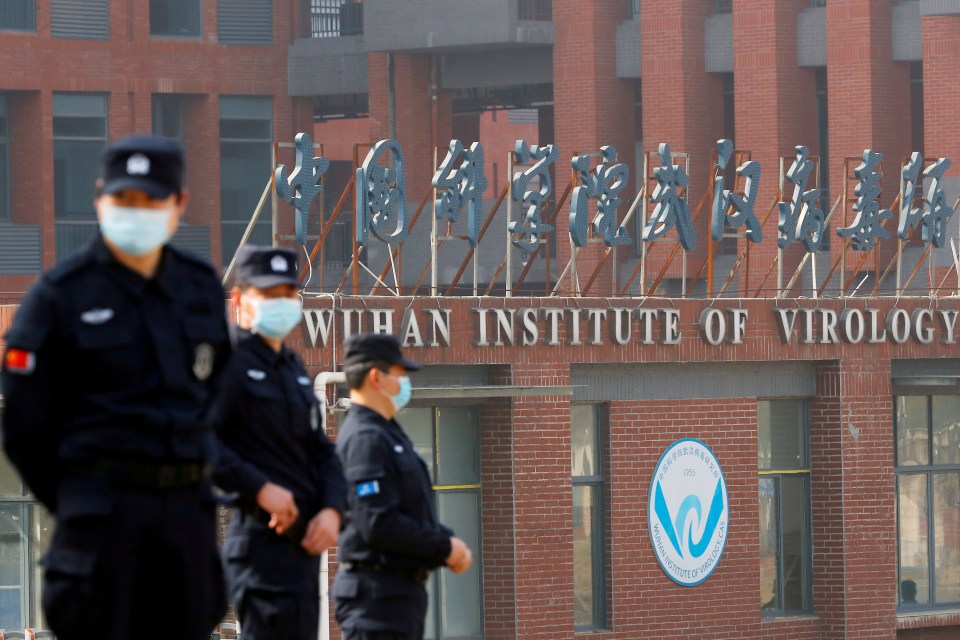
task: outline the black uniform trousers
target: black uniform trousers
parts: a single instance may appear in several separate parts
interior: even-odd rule
[[[221,620],[226,608],[225,589],[217,550],[214,502],[209,487],[204,483],[183,488],[158,490],[117,487],[100,477],[66,476],[59,484],[55,531],[50,550],[41,563],[45,570],[42,603],[48,624],[60,640],[169,640],[208,640],[211,629]]]
[[[339,569],[333,587],[336,620],[341,628],[343,640],[422,640],[424,635],[424,623],[427,611],[427,594],[424,587],[410,578],[380,571],[358,570],[347,571]]]
[[[224,568],[229,586],[231,600],[236,607],[244,640],[317,640],[319,626],[319,580],[320,558],[306,552],[299,543],[278,534],[267,526],[263,519],[238,513],[231,523],[223,549]]]

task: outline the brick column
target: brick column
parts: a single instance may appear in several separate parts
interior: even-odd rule
[[[481,494],[482,534],[481,564],[475,566],[474,570],[481,570],[484,590],[484,635],[489,640],[512,640],[516,639],[516,572],[514,564],[515,552],[513,530],[515,507],[512,477],[513,423],[510,402],[504,399],[496,399],[484,403],[480,409],[481,432],[480,437],[482,485]],[[509,378],[502,382],[509,385]]]
[[[736,137],[734,143],[737,148],[752,151],[752,159],[761,163],[762,171],[755,211],[760,222],[776,200],[779,180],[779,159],[783,156],[793,156],[795,145],[804,145],[817,155],[816,82],[814,70],[797,67],[797,19],[800,12],[809,6],[809,0],[757,0],[734,3],[734,42]],[[763,242],[752,246],[748,292],[745,287],[746,266],[739,271],[740,292],[745,295],[753,295],[777,253],[778,213],[775,208],[763,229]],[[793,272],[803,254],[799,243],[795,243],[785,252],[783,268],[786,280]],[[772,274],[763,285],[770,292],[776,287],[776,275]],[[726,274],[716,273],[715,291],[721,286]],[[744,251],[746,241],[739,241],[739,250]]]
[[[817,370],[817,395],[811,407],[811,449],[814,563],[814,612],[823,619],[823,637],[827,639],[888,638],[896,625],[897,581],[897,534],[895,517],[882,518],[876,514],[896,514],[894,474],[890,360],[884,359],[848,360],[822,363]]]
[[[516,602],[516,637],[526,640],[553,640],[571,637],[573,632],[572,500],[570,452],[570,419],[569,398],[565,396],[526,396],[513,399],[513,467]],[[570,384],[569,365],[530,364],[513,365],[513,385],[541,385]]]
[[[846,156],[860,157],[865,149],[872,148],[884,155],[883,171],[886,176],[881,185],[883,190],[879,200],[882,207],[889,207],[899,191],[898,178],[902,160],[909,156],[911,139],[909,87],[909,63],[894,62],[892,55],[892,10],[895,0],[850,0],[827,3],[828,106],[830,127],[830,143],[831,191],[839,195],[844,187],[843,160]],[[834,231],[844,225],[843,212],[838,209],[832,224],[832,252],[835,260],[843,244]],[[896,249],[896,243],[889,240],[882,245],[880,269],[884,268]],[[862,256],[861,252],[850,251],[847,256],[847,269],[851,271]],[[896,215],[884,227],[895,237],[897,222]],[[873,257],[864,262],[864,270],[873,270]],[[847,210],[846,225],[852,224],[855,214]]]
[[[691,153],[689,200],[691,215],[708,186],[710,153],[723,132],[722,109],[722,81],[719,75],[705,72],[704,19],[717,10],[714,3],[697,0],[675,0],[671,2],[641,2],[642,85],[643,137],[646,151],[656,151],[659,143],[668,142],[674,152]],[[688,276],[692,277],[700,263],[706,257],[709,228],[709,216],[703,212],[697,225],[697,250],[689,256]],[[648,262],[647,279],[653,280],[672,246],[667,243],[653,249]],[[678,256],[668,276],[680,276],[680,261]],[[676,238],[676,232],[672,231],[665,237]]]
[[[601,146],[612,145],[618,150],[619,161],[629,164],[633,178],[635,137],[633,115],[634,84],[632,80],[621,79],[616,76],[616,27],[628,18],[628,4],[621,0],[553,0],[553,20],[556,36],[553,54],[554,129],[559,155],[555,173],[557,198],[565,188],[571,175],[570,161],[575,153],[598,153]],[[570,259],[569,224],[569,199],[556,217],[554,238],[557,244],[556,277]],[[578,273],[581,287],[585,286],[606,247],[602,243],[589,245],[578,252]],[[608,295],[611,291],[611,263],[609,259],[588,293],[592,295]],[[622,203],[618,215],[622,220],[635,193],[633,179],[620,195]],[[595,201],[591,201],[591,211],[595,211]],[[560,288],[569,292],[568,283]]]
[[[10,177],[12,222],[19,224],[41,224],[42,242],[42,265],[44,269],[50,268],[56,262],[53,148],[52,113],[52,93],[48,91],[32,91],[8,93],[8,103],[10,110]]]
[[[955,175],[960,165],[960,114],[955,107],[960,97],[960,83],[956,82],[960,74],[960,16],[927,16],[922,18],[924,102],[924,138],[925,156],[930,158],[949,157],[954,163],[949,173]]]
[[[430,185],[434,170],[432,149],[434,144],[445,146],[449,143],[451,131],[451,102],[431,86],[431,57],[427,55],[394,53],[394,84],[396,100],[396,133],[404,154],[407,200],[419,201]],[[370,53],[368,57],[369,106],[372,142],[390,138],[388,67],[387,53]]]
[[[186,160],[186,184],[191,193],[184,222],[193,225],[208,225],[210,232],[210,262],[217,266],[221,265],[220,180],[219,103],[216,95],[196,95],[184,100],[184,141]]]

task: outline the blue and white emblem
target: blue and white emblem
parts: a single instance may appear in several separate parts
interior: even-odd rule
[[[653,474],[648,505],[648,525],[655,554],[663,570],[672,580],[684,586],[693,586],[707,579],[716,568],[724,551],[729,529],[729,502],[724,475],[714,454],[703,442],[695,439],[683,439],[675,442],[664,452]]]
[[[365,482],[359,483],[358,482],[356,490],[358,499],[378,494],[380,493],[379,481],[375,480]]]

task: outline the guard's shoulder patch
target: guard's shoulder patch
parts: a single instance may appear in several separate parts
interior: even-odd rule
[[[28,375],[32,374],[36,366],[36,357],[35,353],[27,350],[16,348],[8,348],[4,358],[4,368],[9,372],[24,375]]]
[[[357,484],[356,489],[357,497],[362,498],[380,494],[379,480],[369,480],[371,481],[362,482]]]

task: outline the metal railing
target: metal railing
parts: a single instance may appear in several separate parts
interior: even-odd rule
[[[552,0],[518,0],[518,18],[522,20],[538,20],[547,21],[552,20]]]
[[[304,14],[304,24],[309,26],[309,37],[320,38],[360,35],[363,33],[363,6],[362,2],[350,0],[304,0],[303,4]]]

